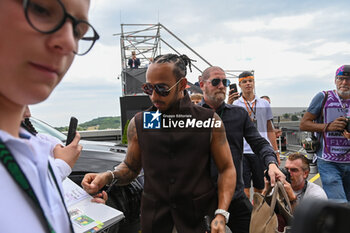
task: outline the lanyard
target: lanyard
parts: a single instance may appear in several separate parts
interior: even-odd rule
[[[340,98],[337,92],[334,90],[333,92],[335,95],[342,109],[342,111],[345,115],[346,113],[346,103],[343,103]]]
[[[44,213],[44,211],[34,191],[27,178],[20,167],[15,159],[9,150],[0,139],[0,159],[4,166],[10,174],[15,181],[22,189],[33,201],[39,208],[42,215],[46,222],[47,232],[55,233],[55,231],[47,218]],[[68,219],[70,219],[66,206],[65,207],[63,196],[59,188],[58,183],[51,167],[50,163],[48,163],[49,170],[54,180],[57,189],[60,195],[63,204],[68,216]],[[70,221],[70,226],[71,232],[74,232],[72,225]]]
[[[252,104],[251,106],[250,103],[242,96],[243,99],[247,110],[249,115],[253,121],[254,118],[255,121],[256,117],[256,98]],[[254,113],[254,116],[252,119],[251,114]]]

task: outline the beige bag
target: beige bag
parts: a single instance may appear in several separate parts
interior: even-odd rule
[[[292,216],[291,211],[291,207],[289,199],[282,183],[279,180],[274,187],[271,202],[267,201],[268,197],[263,195],[259,193],[254,193],[253,198],[254,204],[252,213],[251,217],[250,228],[250,233],[279,233],[278,228],[278,220],[275,211],[275,207],[277,202],[278,209],[285,219],[286,217],[287,224],[288,226],[291,221]]]

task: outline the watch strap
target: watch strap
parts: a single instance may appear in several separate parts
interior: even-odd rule
[[[225,217],[226,224],[228,223],[229,219],[230,213],[225,210],[221,209],[217,209],[214,214],[215,214],[215,217],[218,213],[219,214]]]

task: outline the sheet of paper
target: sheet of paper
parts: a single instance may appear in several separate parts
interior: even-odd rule
[[[67,205],[69,206],[73,205],[78,202],[84,199],[85,198],[90,198],[91,196],[84,190],[79,186],[75,184],[72,180],[68,179],[65,179],[63,183],[64,195],[65,200]]]

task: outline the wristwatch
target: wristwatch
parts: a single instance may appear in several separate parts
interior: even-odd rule
[[[215,212],[215,217],[218,213],[219,214],[225,217],[226,225],[228,223],[229,219],[229,217],[230,213],[222,209],[217,209]]]
[[[275,161],[272,160],[268,162],[268,167],[270,164],[274,164],[278,167],[279,167],[278,163]]]

